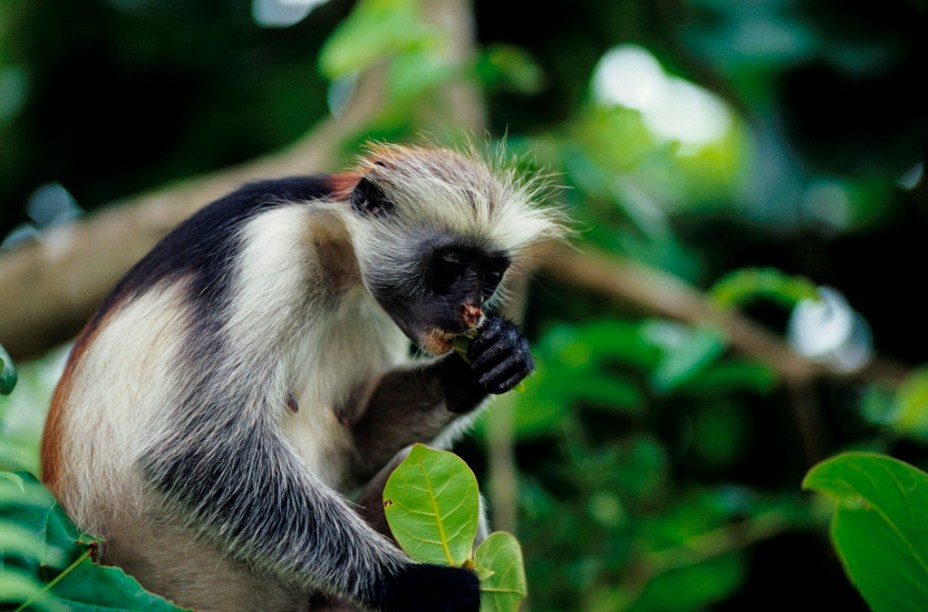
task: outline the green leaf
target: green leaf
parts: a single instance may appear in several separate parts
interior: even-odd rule
[[[68,517],[49,492],[31,474],[21,473],[14,478],[0,477],[0,585],[10,585],[10,591],[3,591],[3,601],[29,608],[53,610],[149,610],[164,612],[180,610],[174,605],[160,597],[144,590],[138,582],[118,568],[100,566],[90,560],[91,547],[103,540],[81,532]],[[38,585],[39,591],[29,586]]]
[[[5,395],[9,395],[15,387],[17,380],[17,372],[12,360],[1,344],[0,347],[0,394]]]
[[[895,419],[891,426],[901,433],[922,438],[928,437],[928,370],[919,370],[907,378],[899,388],[897,398],[897,407],[895,413]]]
[[[820,300],[817,288],[814,283],[802,277],[794,277],[772,268],[747,268],[733,271],[720,279],[710,288],[709,295],[720,307],[737,307],[754,298],[767,298],[791,308],[802,300]]]
[[[655,577],[648,584],[633,604],[627,607],[630,612],[659,610],[669,612],[684,612],[710,608],[712,604],[723,600],[738,588],[743,582],[745,571],[745,564],[740,554],[726,554],[708,560],[679,567]]]
[[[521,602],[526,596],[528,591],[521,548],[515,537],[511,534],[504,532],[496,532],[487,537],[475,551],[475,562],[479,573],[488,570],[493,573],[481,580],[481,612],[516,612]]]
[[[62,567],[66,565],[67,556],[65,548],[48,542],[33,531],[22,526],[3,520],[0,524],[0,541],[2,545],[0,552],[4,559],[14,557],[39,559],[41,565],[47,565],[53,567]]]
[[[154,612],[175,612],[181,609],[164,599],[147,591],[132,577],[119,568],[97,565],[88,559],[78,565],[53,587],[49,600],[63,604],[67,610],[144,610]]]
[[[479,515],[479,496],[476,478],[465,462],[453,453],[431,449],[416,443],[408,456],[391,475],[384,489],[384,502],[385,514],[393,535],[406,553],[416,561],[442,565],[461,566],[469,559],[477,530]]]
[[[353,11],[333,32],[321,49],[319,62],[322,73],[329,78],[336,78],[365,69],[399,52],[441,43],[436,31],[421,18],[418,3],[413,0],[362,0]]]
[[[18,488],[21,493],[25,492],[23,480],[20,476],[14,473],[10,472],[0,472],[0,478],[5,479],[15,484]]]
[[[724,339],[716,332],[707,328],[701,328],[692,331],[680,346],[668,352],[665,357],[654,371],[651,378],[652,385],[656,391],[667,392],[697,376],[701,371],[720,357],[726,348]]]
[[[487,47],[477,58],[476,69],[481,82],[490,87],[504,87],[527,95],[540,93],[545,81],[545,75],[543,69],[534,61],[529,53],[519,47],[508,45],[498,44]]]
[[[16,568],[6,567],[0,564],[0,602],[20,602],[29,600],[41,592],[42,584],[33,576]]]
[[[776,371],[770,366],[756,362],[738,359],[727,359],[723,362],[713,364],[697,376],[684,381],[674,391],[710,397],[736,391],[748,391],[760,394],[769,393],[775,386],[778,380]]]
[[[827,460],[813,467],[803,481],[803,488],[811,489],[834,496],[837,500],[831,527],[832,539],[848,575],[872,609],[878,611],[928,610],[928,474],[908,464],[886,456],[868,453],[847,453]]]

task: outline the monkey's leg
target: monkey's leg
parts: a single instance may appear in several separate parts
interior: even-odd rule
[[[430,364],[392,371],[385,375],[378,385],[358,421],[351,426],[357,451],[353,464],[353,475],[358,483],[371,482],[377,473],[403,449],[417,442],[431,443],[454,421],[477,407],[487,396],[487,392],[478,386],[465,363],[456,355],[450,355]],[[463,401],[456,403],[449,400],[449,394]]]

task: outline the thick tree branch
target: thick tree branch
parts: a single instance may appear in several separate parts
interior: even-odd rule
[[[804,383],[820,377],[842,377],[854,380],[871,380],[897,384],[909,374],[908,367],[879,357],[862,369],[852,373],[837,373],[826,366],[797,354],[781,338],[737,312],[719,308],[700,291],[677,278],[659,270],[637,263],[595,253],[582,253],[553,245],[550,250],[539,258],[541,270],[560,282],[609,296],[618,302],[638,308],[643,313],[681,321],[694,325],[712,325],[721,332],[736,351],[771,366],[786,383]]]
[[[326,119],[307,135],[286,149],[235,167],[181,182],[110,206],[89,218],[44,233],[37,243],[22,246],[0,256],[0,341],[15,358],[32,356],[74,336],[119,278],[170,230],[200,207],[247,181],[328,170],[338,158],[338,148],[342,142],[365,126],[381,106],[383,74],[379,69],[364,74],[350,104],[339,117]]]

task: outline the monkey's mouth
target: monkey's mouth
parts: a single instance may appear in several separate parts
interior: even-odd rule
[[[463,304],[459,307],[454,320],[454,325],[457,329],[450,331],[441,327],[434,327],[425,332],[420,339],[419,346],[424,350],[433,355],[442,355],[452,350],[455,338],[465,335],[473,336],[485,319],[485,315],[479,307],[468,304]]]
[[[420,343],[420,347],[432,355],[442,355],[452,350],[454,338],[460,335],[460,332],[449,332],[438,328],[434,328],[425,334]]]

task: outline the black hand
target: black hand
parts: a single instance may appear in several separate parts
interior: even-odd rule
[[[480,604],[479,582],[475,573],[466,569],[423,564],[411,564],[392,577],[387,584],[379,609],[392,612],[478,612]]]
[[[510,390],[516,386],[534,370],[534,364],[527,341],[514,324],[499,317],[494,316],[488,319],[468,348],[467,353],[471,370],[478,384],[490,394],[500,394]]]

